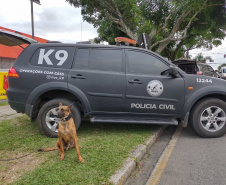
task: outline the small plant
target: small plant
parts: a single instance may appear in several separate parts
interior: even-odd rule
[[[3,106],[8,105],[8,102],[0,102],[0,106]]]

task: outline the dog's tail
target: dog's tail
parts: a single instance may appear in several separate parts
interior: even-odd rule
[[[57,147],[50,147],[52,148],[48,148],[38,149],[38,151],[44,151],[45,152],[50,151],[57,150]]]

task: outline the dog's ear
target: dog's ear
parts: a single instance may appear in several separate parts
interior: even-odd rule
[[[59,102],[59,106],[62,106],[62,102]]]
[[[67,107],[70,109],[71,109],[74,103],[74,102]]]

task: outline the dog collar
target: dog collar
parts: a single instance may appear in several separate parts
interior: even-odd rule
[[[72,118],[72,115],[70,114],[65,118],[61,119],[61,121],[67,121]]]

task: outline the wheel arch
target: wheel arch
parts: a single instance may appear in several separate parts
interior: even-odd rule
[[[27,101],[26,104],[26,114],[32,119],[36,118],[40,109],[44,103],[53,99],[58,98],[63,98],[68,99],[74,101],[80,110],[83,116],[87,114],[91,111],[89,102],[85,96],[82,91],[80,91],[77,87],[73,88],[73,91],[68,89],[68,87],[67,83],[57,83],[53,82],[53,83],[44,84],[34,89],[29,96]]]
[[[191,110],[201,101],[204,99],[209,98],[215,98],[220,99],[226,102],[226,95],[221,92],[216,92],[214,93],[203,94],[199,94],[199,96],[194,97],[190,97],[186,102],[183,109],[182,114],[182,120],[185,120],[186,119],[186,115],[190,114],[189,115],[188,119],[189,119]]]

